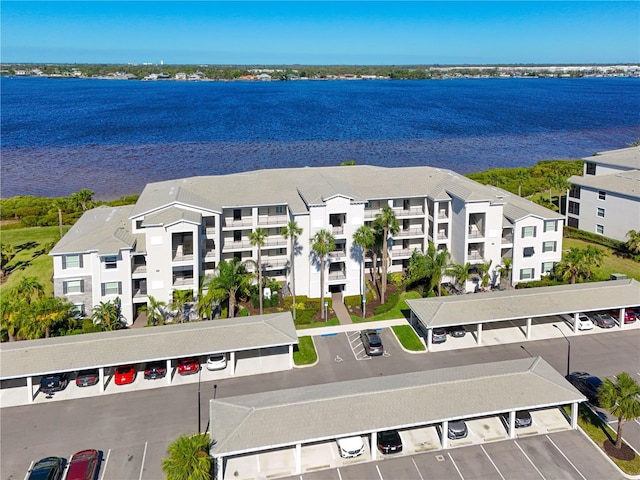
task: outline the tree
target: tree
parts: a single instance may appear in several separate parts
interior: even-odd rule
[[[638,230],[632,230],[628,231],[626,235],[629,239],[625,244],[626,248],[633,254],[640,254],[640,229]]]
[[[119,329],[122,327],[120,304],[120,298],[115,298],[117,299],[106,302],[101,302],[93,308],[91,317],[94,324],[99,325],[103,331],[111,331]]]
[[[147,313],[147,325],[163,325],[165,317],[164,316],[164,307],[166,307],[166,303],[162,301],[159,301],[154,297],[150,295],[148,297],[148,302],[144,309]]]
[[[383,263],[382,268],[381,291],[381,303],[385,304],[385,299],[387,284],[388,262],[388,250],[389,234],[394,235],[398,233],[399,229],[399,223],[391,207],[387,205],[383,207],[383,208],[381,213],[376,215],[374,222],[374,227],[382,232],[382,236],[383,242],[382,247]]]
[[[297,246],[297,240],[302,233],[302,228],[300,228],[294,220],[288,222],[287,227],[282,227],[281,232],[285,239],[289,239],[290,243],[290,260],[291,282],[291,291],[293,299],[293,319],[296,320],[296,307],[295,284],[295,258]]]
[[[173,290],[173,300],[171,306],[173,310],[178,312],[177,317],[181,324],[184,320],[184,305],[193,299],[193,294],[192,290]]]
[[[209,454],[210,440],[209,434],[205,433],[189,436],[181,435],[174,442],[170,444],[167,451],[168,457],[164,458],[162,462],[162,470],[166,476],[166,480],[211,480],[212,476],[212,460]]]
[[[83,189],[79,191],[71,194],[70,199],[71,204],[76,208],[80,208],[84,212],[93,206],[92,197],[93,199],[94,192],[87,189]]]
[[[335,248],[335,240],[332,234],[328,231],[323,229],[317,232],[312,239],[312,244],[311,249],[313,253],[320,262],[320,275],[321,283],[320,287],[321,293],[321,302],[320,306],[321,310],[321,319],[326,321],[324,303],[324,293],[325,295],[324,283],[325,263],[328,253]]]
[[[263,312],[263,303],[262,280],[262,248],[264,245],[268,236],[268,232],[262,228],[256,228],[255,231],[250,233],[249,236],[250,242],[252,246],[257,246],[257,259],[258,281],[259,310],[259,312],[262,316]]]
[[[0,243],[0,278],[5,276],[6,272],[6,267],[9,262],[15,257],[15,249],[12,244]]]
[[[58,297],[42,297],[31,302],[27,307],[25,302],[20,303],[27,308],[22,308],[18,305],[19,314],[22,318],[20,328],[17,334],[23,338],[29,339],[46,338],[50,337],[54,329],[61,327],[70,327],[73,323],[73,305],[65,299]]]
[[[57,210],[58,220],[59,232],[59,236],[61,240],[63,236],[63,215],[62,217],[63,210],[66,206],[66,199],[58,198],[53,200],[52,204],[53,208]]]
[[[517,168],[514,174],[514,177],[518,183],[518,196],[522,196],[521,192],[522,188],[522,184],[530,178],[530,174],[528,170],[524,168]]]
[[[437,251],[433,242],[429,242],[428,251],[427,250],[428,267],[430,275],[430,290],[433,291],[434,289],[438,297],[441,296],[441,285],[443,277],[451,267],[450,260],[450,256],[447,250],[445,249]]]
[[[458,285],[459,285],[464,293],[466,290],[466,283],[470,276],[470,272],[471,266],[470,261],[465,264],[454,264],[450,266],[447,273],[453,277]]]
[[[480,278],[480,284],[483,289],[489,286],[491,279],[490,273],[490,269],[492,264],[492,260],[490,260],[476,265],[476,269]]]
[[[497,268],[501,279],[506,278],[509,284],[511,284],[511,275],[512,269],[513,259],[509,257],[505,257],[507,258],[503,258],[503,264]]]
[[[22,325],[22,316],[18,310],[16,304],[11,299],[5,298],[0,298],[0,328],[6,332],[10,342],[16,341]]]
[[[600,248],[593,245],[587,245],[582,251],[584,261],[585,275],[588,281],[591,277],[593,267],[599,267],[601,262],[604,257],[604,251]]]
[[[234,318],[238,294],[248,294],[253,276],[247,269],[246,265],[236,257],[229,261],[223,260],[218,264],[215,275],[209,279],[206,285],[207,289],[206,300],[213,301],[213,300],[222,301],[228,299],[228,318]]]
[[[36,277],[28,276],[30,277],[24,277],[17,286],[15,290],[15,297],[19,300],[25,301],[28,305],[44,297],[44,287],[38,280]]]
[[[623,438],[623,423],[640,417],[640,387],[633,377],[625,372],[621,372],[615,378],[615,382],[606,377],[598,390],[598,400],[601,406],[610,410],[611,414],[618,418],[617,433],[615,447],[621,450]]]
[[[365,313],[365,308],[364,297],[365,293],[364,288],[364,269],[366,252],[374,246],[375,242],[375,234],[373,228],[367,225],[362,225],[353,233],[353,244],[359,248],[359,256],[361,267],[361,294],[363,317]]]
[[[557,266],[557,272],[563,281],[569,280],[570,284],[575,284],[584,269],[584,258],[582,249],[578,248],[571,248],[568,252],[564,254],[562,259]]]

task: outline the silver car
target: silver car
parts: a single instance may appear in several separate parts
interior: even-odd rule
[[[610,314],[601,312],[602,313],[594,313],[592,316],[593,323],[602,328],[611,328],[615,326],[616,322]]]

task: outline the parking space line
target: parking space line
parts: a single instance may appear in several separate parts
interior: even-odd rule
[[[559,452],[567,461],[576,471],[580,476],[583,480],[587,480],[577,468],[569,459],[564,453],[555,443],[549,436],[550,435],[545,435],[546,437]]]
[[[339,480],[342,480],[341,473],[340,474],[340,469],[338,468],[336,468],[336,470],[338,474]]]
[[[34,463],[34,461],[31,461],[28,469],[25,475],[24,480],[27,480],[30,472],[33,467]]]
[[[505,477],[503,476],[498,468],[494,462],[486,451],[482,445],[480,445],[480,447],[487,457],[498,473],[502,480],[505,480]]]
[[[377,464],[376,463],[375,467],[377,471],[380,478],[380,480],[384,480],[382,475]]]
[[[411,459],[413,463],[420,478],[420,480],[424,480],[423,476],[422,476],[420,471],[413,457]]]
[[[448,453],[448,455],[458,474],[462,480],[464,480],[464,478],[456,464],[452,457],[450,453]]]
[[[101,480],[104,480],[104,478],[108,462],[110,455],[111,449],[109,449],[107,453],[107,455],[104,461],[104,464],[101,466],[102,470]]]
[[[148,442],[145,442],[145,445],[143,453],[142,462],[140,471],[139,480],[143,479],[142,478],[144,466],[146,455],[148,444]]]
[[[513,443],[518,447],[525,457],[533,467],[540,476],[542,478],[546,480],[546,479],[528,456],[516,441],[515,442],[515,439]]]

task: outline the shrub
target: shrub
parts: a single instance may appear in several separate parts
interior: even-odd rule
[[[394,292],[389,294],[386,300],[386,303],[378,306],[374,309],[374,314],[377,315],[386,313],[390,311],[395,308],[399,300],[399,292]]]
[[[392,283],[397,286],[400,287],[404,284],[405,278],[405,274],[402,272],[394,272],[389,275],[389,282]]]
[[[361,306],[361,301],[362,303],[361,296],[359,295],[351,295],[353,296],[348,296],[344,297],[344,302],[345,306],[349,307],[353,307],[357,308]]]
[[[564,229],[564,236],[568,238],[573,238],[587,241],[593,243],[595,243],[612,248],[616,250],[622,251],[626,250],[625,243],[620,241],[582,230],[577,229],[573,227],[565,226]]]

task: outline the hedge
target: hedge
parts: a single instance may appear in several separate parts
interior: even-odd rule
[[[570,238],[579,239],[609,247],[621,251],[626,251],[625,243],[620,241],[582,230],[573,227],[565,226],[564,229],[564,237]]]

